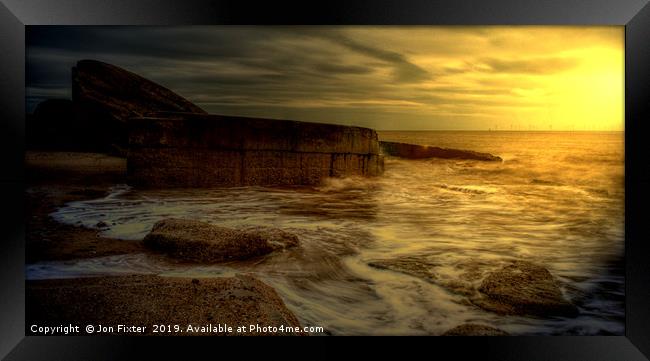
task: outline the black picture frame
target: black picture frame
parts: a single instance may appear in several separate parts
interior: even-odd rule
[[[455,359],[472,355],[488,360],[648,360],[650,353],[650,267],[648,262],[650,235],[645,224],[645,209],[650,191],[650,165],[647,142],[650,101],[650,7],[647,0],[551,0],[433,1],[421,0],[397,1],[373,0],[303,2],[299,3],[199,0],[59,0],[0,0],[0,181],[0,231],[0,356],[9,360],[89,359],[164,358],[178,356],[184,359],[195,351],[222,352],[223,348],[233,348],[233,341],[213,338],[189,338],[25,336],[24,188],[25,52],[25,25],[145,25],[276,24],[478,25],[625,25],[625,67],[626,221],[625,225],[626,273],[626,317],[625,336],[479,337],[409,339],[399,350],[405,356],[425,348],[436,355],[451,355]],[[288,350],[284,341],[274,341],[273,349],[246,345],[257,340],[238,341],[236,348],[246,353],[264,355],[270,350]],[[315,345],[311,352],[325,355],[331,348]],[[388,346],[383,341],[371,347],[380,352]],[[315,340],[302,341],[313,345]]]

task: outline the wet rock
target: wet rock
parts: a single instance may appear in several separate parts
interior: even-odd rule
[[[442,336],[508,336],[510,334],[500,329],[485,325],[466,323],[453,328],[443,333]]]
[[[108,224],[103,221],[99,221],[96,225],[97,228],[104,228],[108,227]]]
[[[546,268],[526,261],[517,261],[488,275],[482,282],[478,290],[481,296],[471,300],[474,304],[486,310],[500,314],[546,316],[576,316],[578,312],[577,308],[563,297],[562,293],[555,280]]]
[[[369,262],[368,265],[375,268],[389,270],[406,274],[419,278],[431,283],[436,283],[438,276],[434,270],[437,265],[423,257],[405,257],[393,259],[377,260]]]
[[[463,159],[485,161],[503,161],[500,157],[488,153],[484,153],[467,150],[450,149],[430,146],[395,142],[379,141],[382,154],[387,155],[410,159],[442,158],[445,159]]]
[[[460,279],[446,279],[442,277],[436,272],[436,268],[440,265],[426,256],[412,256],[410,257],[402,257],[393,259],[375,260],[368,263],[369,266],[379,269],[388,270],[401,273],[418,278],[435,285],[439,286],[452,293],[468,297],[476,295],[476,291],[475,287],[472,283],[474,277],[470,272],[466,271],[460,274]]]
[[[245,326],[248,332],[248,325],[301,327],[298,319],[287,307],[274,289],[252,276],[244,275],[229,277],[205,278],[198,283],[189,278],[148,275],[133,275],[49,280],[30,280],[26,282],[26,319],[29,324],[49,325],[72,324],[134,325],[146,326],[145,335],[170,335],[170,333],[153,333],[152,325],[180,325],[183,331],[180,335],[279,335],[305,335],[297,332],[271,333],[260,331],[237,333],[202,331],[199,327],[209,324],[231,326],[236,330],[237,326]],[[199,332],[187,332],[188,325],[198,328]],[[119,334],[117,328],[111,333]]]
[[[297,236],[283,230],[268,228],[256,228],[244,230],[240,230],[212,225],[204,222],[178,219],[165,219],[156,223],[149,234],[144,239],[144,245],[152,249],[166,253],[173,257],[190,261],[207,262],[217,262],[231,260],[240,260],[260,256],[282,249],[297,246],[299,242]]]

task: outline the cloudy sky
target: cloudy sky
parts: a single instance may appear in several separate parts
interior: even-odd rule
[[[624,130],[624,27],[394,27],[329,26],[325,27],[234,27],[230,26],[182,27],[100,27],[28,26],[27,31],[27,108],[30,112],[38,102],[48,98],[70,98],[70,69],[79,59],[96,59],[123,67],[169,88],[211,113],[301,120],[365,126],[383,130]]]

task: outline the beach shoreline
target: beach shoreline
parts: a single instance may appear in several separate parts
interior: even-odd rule
[[[69,202],[99,198],[109,193],[111,187],[123,181],[126,170],[126,162],[121,158],[95,153],[59,152],[39,152],[27,151],[25,160],[27,180],[25,193],[26,251],[26,263],[44,261],[66,260],[97,257],[129,253],[145,252],[141,242],[116,239],[101,236],[99,230],[59,223],[49,215],[55,210]]]
[[[96,329],[95,334],[127,334],[118,325],[135,325],[142,328],[135,334],[152,335],[165,335],[170,333],[154,330],[153,325],[178,325],[178,335],[251,335],[272,334],[305,335],[305,332],[248,332],[250,325],[277,327],[301,327],[298,319],[285,305],[273,288],[251,276],[221,277],[201,280],[179,277],[164,277],[153,275],[132,275],[128,276],[105,276],[64,279],[26,280],[26,334],[39,334],[39,327],[54,327],[60,324],[73,324],[81,327],[78,334],[84,334],[84,325],[103,325],[109,327],[103,331]],[[25,191],[26,219],[26,263],[74,260],[137,253],[154,253],[143,246],[142,241],[114,239],[99,235],[101,230],[59,223],[49,215],[65,203],[99,198],[108,194],[112,186],[123,183],[126,175],[126,159],[103,154],[94,153],[27,151],[25,159],[27,183]],[[246,326],[245,331],[214,329],[204,326],[210,324]],[[195,324],[194,332],[187,328]]]

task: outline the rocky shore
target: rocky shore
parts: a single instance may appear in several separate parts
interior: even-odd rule
[[[399,143],[379,142],[376,131],[367,128],[293,121],[208,115],[202,109],[169,90],[137,75],[109,64],[84,59],[73,69],[72,100],[46,101],[30,119],[29,147],[25,160],[28,185],[26,192],[27,262],[68,260],[134,253],[163,253],[173,259],[197,264],[249,259],[300,246],[299,236],[274,228],[232,229],[190,220],[166,219],[159,221],[142,241],[127,241],[102,237],[97,230],[58,223],[50,217],[51,213],[68,202],[103,197],[113,185],[126,183],[140,187],[197,187],[263,185],[317,185],[327,177],[378,176],[384,172],[383,155],[413,159],[434,158],[500,161],[499,157],[484,153]],[[125,324],[228,324],[235,325],[300,326],[299,321],[273,289],[256,278],[244,275],[204,279],[136,275],[49,280],[29,280],[26,284],[28,324],[80,323]],[[407,258],[372,261],[371,266],[420,278],[468,298],[469,302],[488,311],[505,314],[542,315],[548,314],[575,315],[576,308],[565,300],[549,272],[542,267],[525,263],[515,263],[489,275],[478,288],[463,280],[452,282],[439,280],[434,259],[411,257]],[[75,128],[91,134],[77,149],[67,149],[68,143],[49,143],[48,124],[63,120],[68,123],[52,134]],[[446,334],[502,335],[502,331],[486,325],[460,325]]]
[[[300,323],[296,317],[286,306],[275,290],[254,277],[243,275],[205,279],[191,279],[179,277],[161,277],[153,275],[132,275],[66,279],[26,280],[26,325],[38,324],[56,326],[60,324],[149,325],[144,334],[153,334],[151,324],[164,324],[195,325],[200,330],[186,335],[238,334],[237,333],[201,332],[201,326],[208,324],[246,325],[248,331],[249,325],[299,327]],[[95,153],[59,152],[41,152],[27,151],[25,160],[27,179],[26,200],[26,262],[61,261],[134,253],[154,252],[141,241],[113,239],[101,236],[98,230],[58,223],[50,217],[50,213],[68,202],[99,198],[105,196],[113,185],[125,182],[126,176],[126,159]],[[295,246],[298,239],[293,235],[272,229],[249,229],[237,232],[230,230],[236,236],[248,236],[248,240],[262,240],[270,250],[279,249],[281,244]],[[176,224],[169,221],[156,228],[152,235],[165,236],[178,242],[186,241],[188,235],[201,234],[202,229],[193,227],[184,221]],[[240,335],[304,335],[304,332],[262,332],[252,331]],[[190,257],[190,261],[196,261],[196,257]],[[209,232],[215,230],[208,225]],[[225,249],[224,255],[232,249]]]
[[[171,258],[185,262],[208,263],[260,257],[292,247],[300,247],[300,236],[279,229],[269,228],[232,229],[189,220],[167,219],[158,222],[143,241],[127,241],[102,237],[97,230],[54,222],[48,214],[67,202],[102,197],[114,185],[127,179],[124,159],[100,154],[63,152],[57,153],[27,152],[26,167],[29,180],[26,196],[27,214],[27,263],[56,260],[67,260],[133,253],[164,253]],[[101,323],[156,322],[172,319],[179,323],[262,323],[268,320],[277,320],[293,326],[297,319],[286,306],[272,288],[255,279],[236,277],[191,280],[187,278],[148,276],[97,277],[79,279],[26,281],[29,322],[57,322],[67,320],[88,320]],[[557,279],[544,266],[522,260],[509,262],[498,267],[463,265],[464,272],[451,281],[439,275],[437,258],[425,256],[406,257],[371,260],[368,265],[386,272],[398,272],[429,282],[465,299],[468,304],[494,314],[543,318],[556,316],[575,317],[579,311],[561,292]],[[491,325],[469,323],[448,330],[444,335],[508,335],[505,331]],[[217,308],[221,318],[206,310]],[[201,295],[196,299],[190,299],[190,295]]]
[[[112,186],[124,182],[126,171],[125,159],[96,153],[60,152],[39,152],[27,151],[25,161],[25,168],[27,179],[27,186],[25,194],[26,254],[27,264],[41,261],[64,260],[106,256],[118,254],[141,252],[145,249],[141,242],[127,241],[100,236],[98,231],[80,226],[59,223],[50,217],[51,213],[68,202],[100,198],[106,195]]]
[[[442,279],[437,272],[438,263],[426,257],[404,257],[406,258],[376,260],[369,262],[369,266],[384,270],[402,273],[442,287],[449,292],[463,296],[473,305],[487,311],[502,315],[511,315],[541,317],[575,317],[579,315],[579,310],[575,305],[565,298],[555,277],[544,267],[529,261],[521,260],[513,261],[495,270],[488,271],[486,275],[480,267],[472,267],[466,272],[460,275],[458,280],[451,281]]]
[[[299,321],[273,289],[252,276],[242,275],[231,277],[193,279],[150,275],[123,276],[27,281],[26,288],[26,334],[31,335],[30,325],[55,326],[62,324],[91,325],[103,325],[115,328],[98,334],[125,334],[117,329],[117,325],[134,325],[142,328],[144,335],[306,335],[300,328]],[[205,326],[210,324],[232,326],[232,332],[216,330]],[[263,332],[264,327],[276,327],[291,331]],[[162,333],[153,325],[164,326]],[[250,325],[259,325],[259,328],[250,329]],[[246,332],[236,332],[241,326]],[[171,332],[167,331],[167,326],[171,326]],[[188,326],[193,326],[192,330],[188,331]]]
[[[559,316],[574,317],[578,315],[577,307],[565,299],[555,279],[547,269],[534,263],[523,261],[517,261],[489,274],[482,282],[479,288],[480,296],[472,300],[474,304],[486,310],[500,314],[529,315],[546,317],[551,316]]]

